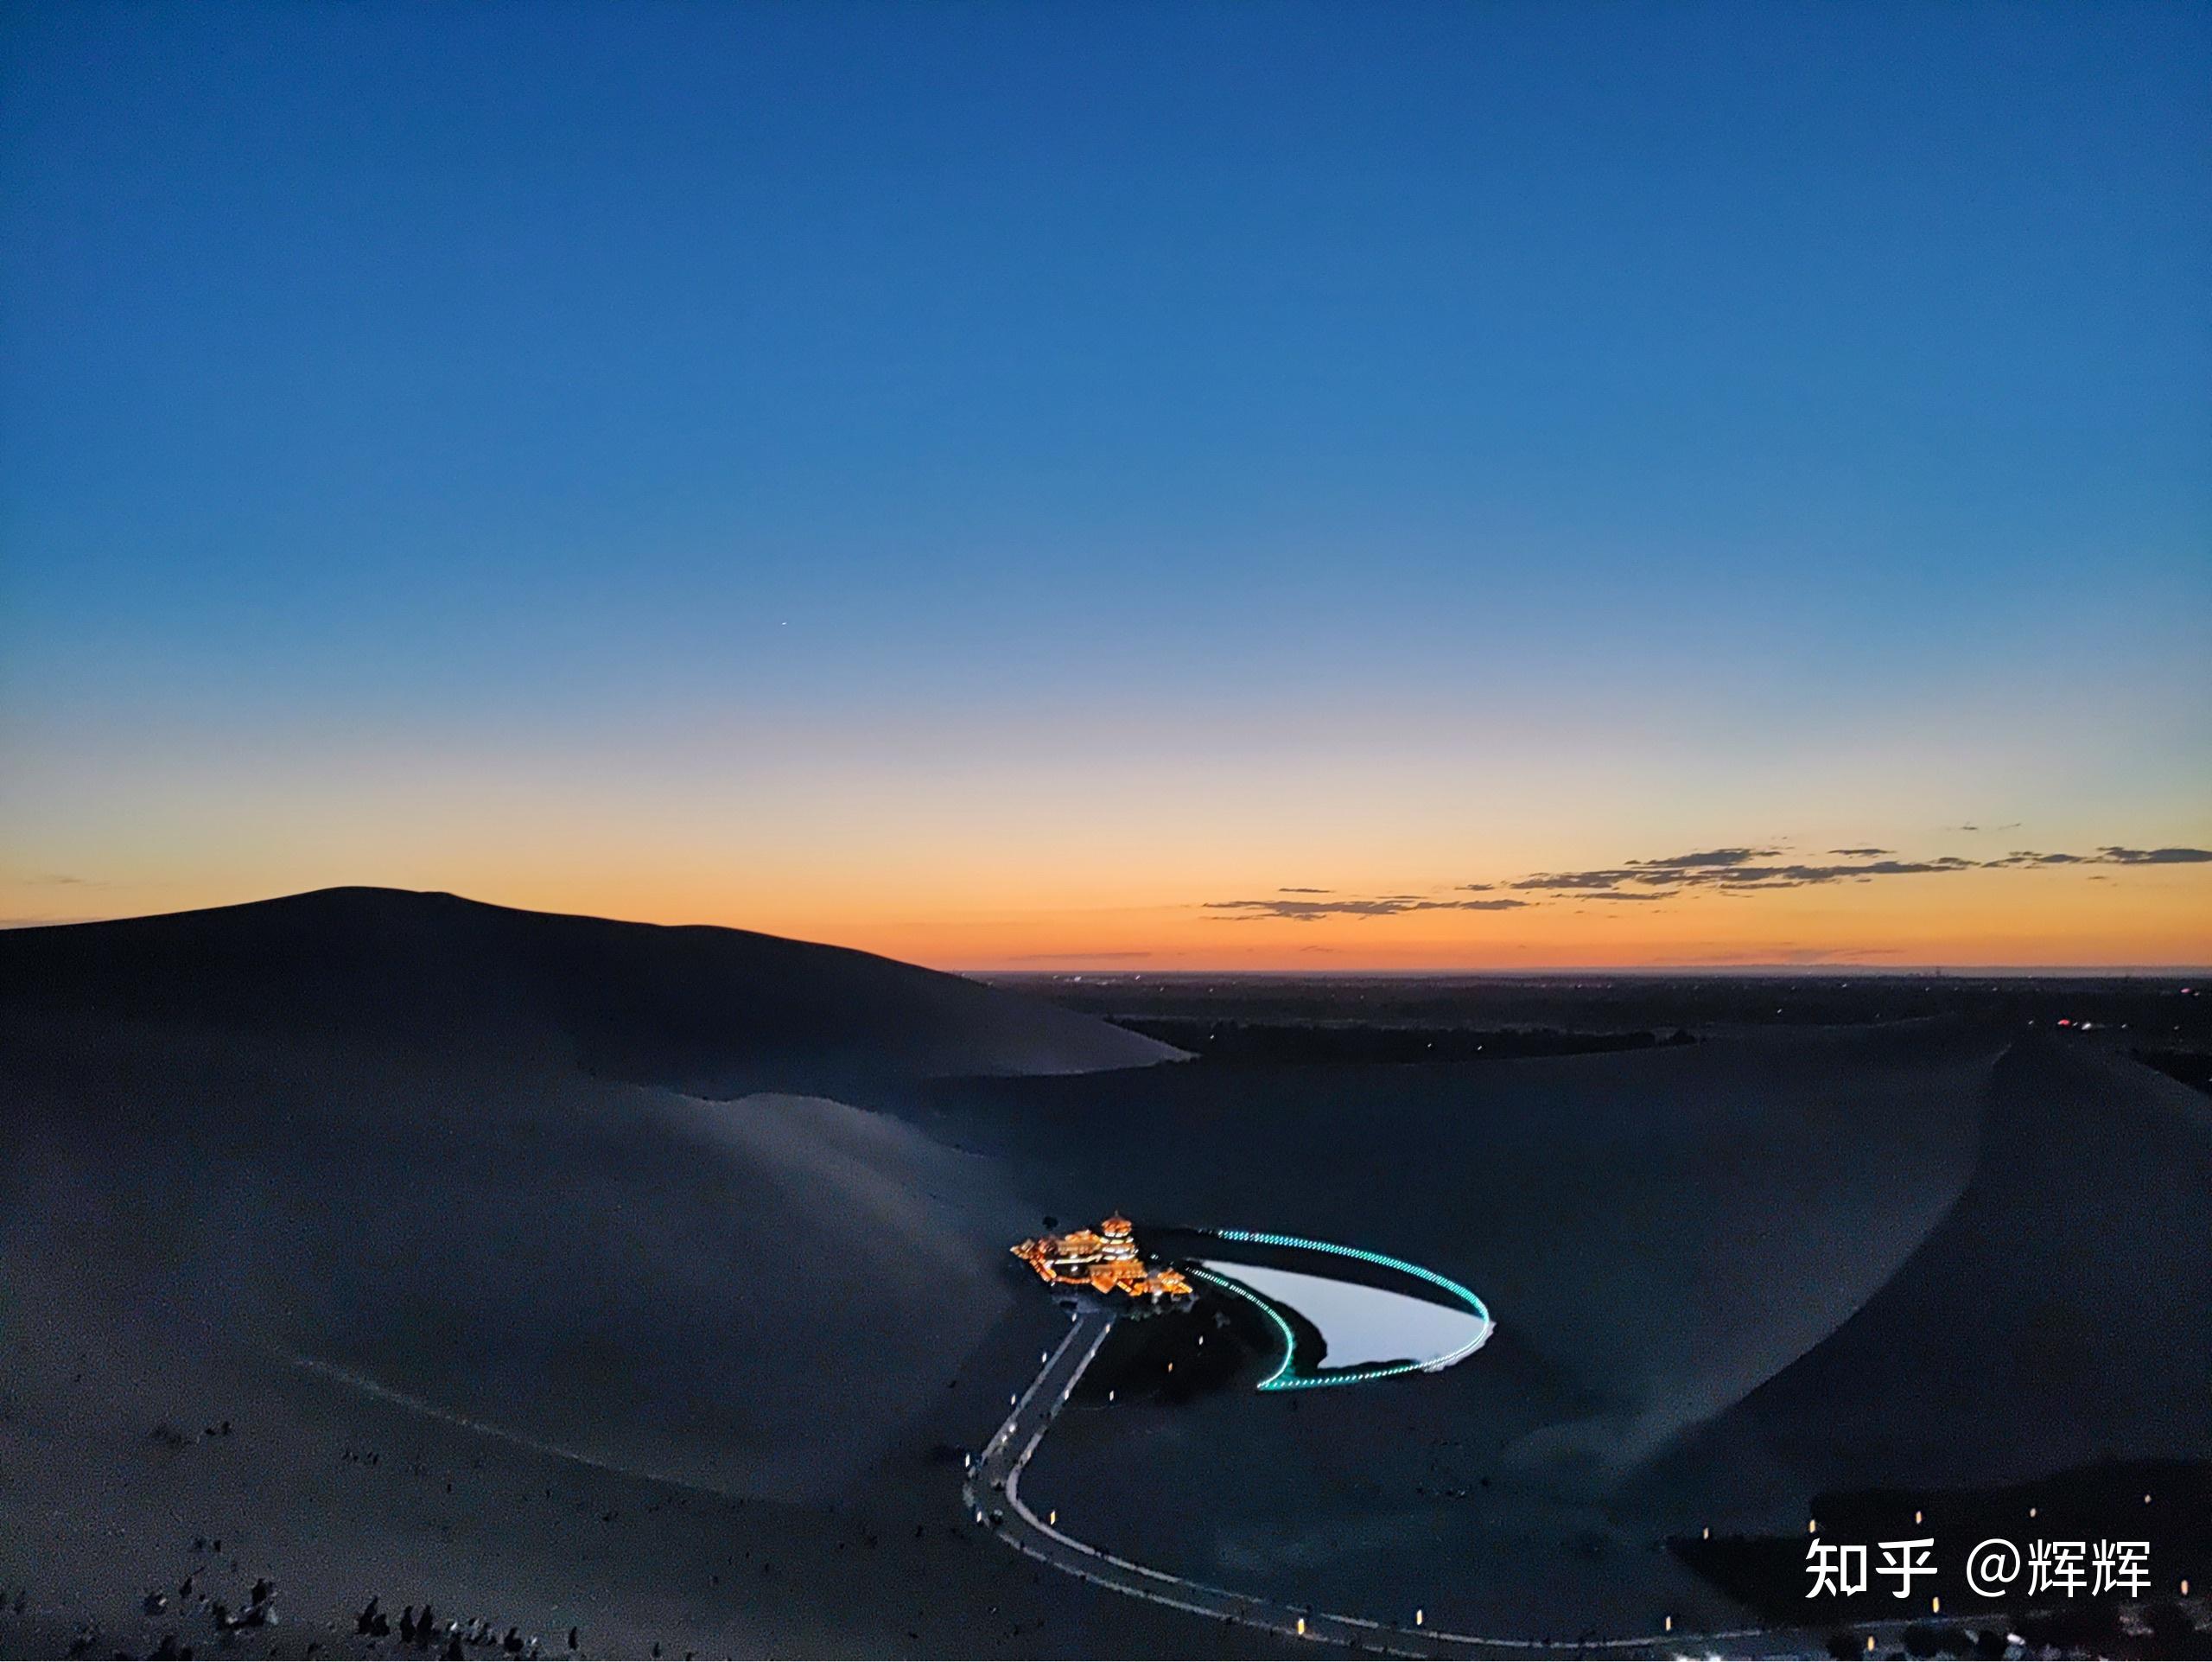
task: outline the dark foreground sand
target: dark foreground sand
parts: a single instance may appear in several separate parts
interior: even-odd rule
[[[1491,1347],[1452,1374],[1288,1398],[1236,1394],[1069,1416],[1025,1487],[1099,1543],[1173,1569],[1388,1615],[1411,1603],[1474,1630],[1538,1636],[1731,1624],[1742,1616],[1656,1546],[1683,1527],[1779,1528],[1821,1487],[2024,1477],[2103,1455],[2212,1455],[2212,1122],[2202,1099],[2141,1069],[1956,1027],[1764,1036],[1662,1051],[1440,1068],[1137,1067],[1162,1051],[1078,1016],[880,960],[723,932],[646,930],[359,891],[191,918],[0,937],[0,1652],[51,1654],[96,1625],[95,1656],[213,1640],[202,1595],[238,1608],[257,1576],[275,1577],[281,1625],[237,1635],[239,1653],[359,1653],[352,1616],[371,1596],[538,1636],[545,1652],[639,1653],[1242,1654],[1246,1636],[1041,1571],[962,1521],[956,1448],[985,1437],[1063,1320],[1003,1253],[1044,1213],[1284,1229],[1402,1253],[1478,1287],[1502,1324]]]

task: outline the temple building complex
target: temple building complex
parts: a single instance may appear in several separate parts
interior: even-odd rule
[[[1173,1269],[1147,1267],[1138,1250],[1130,1220],[1117,1213],[1106,1219],[1096,1232],[1087,1229],[1022,1241],[1010,1250],[1033,1268],[1048,1284],[1085,1287],[1104,1296],[1115,1294],[1155,1302],[1191,1296],[1193,1290],[1185,1277]]]

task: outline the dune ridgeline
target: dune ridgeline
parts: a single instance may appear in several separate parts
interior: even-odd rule
[[[1044,1212],[1288,1231],[1403,1255],[1478,1288],[1501,1323],[1491,1348],[1448,1375],[1283,1401],[1239,1395],[1054,1433],[1034,1480],[1115,1520],[1113,1547],[1182,1570],[1395,1598],[1410,1564],[1444,1576],[1504,1543],[1607,1530],[1639,1542],[1701,1515],[1763,1528],[1839,1482],[2005,1481],[2108,1455],[2203,1456],[2212,1430],[2212,1120],[2201,1097],[2129,1064],[1953,1024],[1790,1034],[1516,1063],[1210,1068],[1144,1037],[1035,1000],[861,953],[719,928],[668,928],[515,912],[437,895],[350,888],[198,914],[0,933],[1,1334],[0,1531],[20,1542],[32,1614],[0,1649],[39,1649],[90,1621],[151,1644],[139,1595],[218,1535],[246,1542],[317,1621],[385,1586],[523,1608],[556,1632],[586,1614],[606,1647],[972,1653],[1218,1652],[1212,1626],[1051,1576],[959,1529],[944,1447],[986,1436],[1060,1318],[1004,1256]],[[1618,1595],[1637,1621],[1656,1596],[1620,1576],[1583,1589],[1567,1565],[1548,1582],[1586,1612]],[[1487,1503],[1442,1512],[1433,1493],[1442,1446]]]

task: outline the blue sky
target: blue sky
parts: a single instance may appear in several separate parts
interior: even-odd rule
[[[198,896],[268,888],[333,757],[423,780],[469,876],[504,768],[667,816],[710,774],[765,793],[882,774],[887,752],[941,759],[982,817],[1073,755],[1166,805],[1177,786],[1147,760],[1201,743],[1258,778],[1300,767],[1318,793],[1360,786],[1380,753],[1449,773],[1666,751],[1717,812],[1752,810],[1778,757],[1894,753],[1847,771],[1872,817],[1909,825],[1933,778],[1961,784],[1921,818],[1980,814],[2119,842],[2202,837],[2212,826],[2212,559],[2210,11],[2202,6],[817,5],[16,6],[4,15],[0,677],[23,870],[99,850],[124,882]],[[1562,794],[1556,837],[1616,860],[1657,828]],[[613,826],[559,869],[645,857]],[[855,868],[908,870],[895,825]],[[1154,850],[1162,895],[1202,880]],[[732,825],[731,863],[773,852]]]

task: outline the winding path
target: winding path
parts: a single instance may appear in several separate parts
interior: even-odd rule
[[[963,1496],[971,1517],[1024,1555],[1116,1593],[1285,1637],[1391,1656],[1434,1658],[1542,1654],[1681,1655],[1691,1648],[1765,1639],[1773,1654],[1804,1654],[1821,1643],[1809,1630],[1753,1627],[1704,1633],[1669,1632],[1629,1638],[1555,1641],[1470,1635],[1407,1622],[1388,1623],[1240,1593],[1139,1564],[1071,1537],[1056,1527],[1056,1512],[1040,1519],[1020,1494],[1021,1473],[1112,1329],[1116,1316],[1107,1310],[1084,1309],[976,1460],[963,1483]],[[1909,1624],[1902,1621],[1853,1625],[1863,1633],[1899,1630]]]

